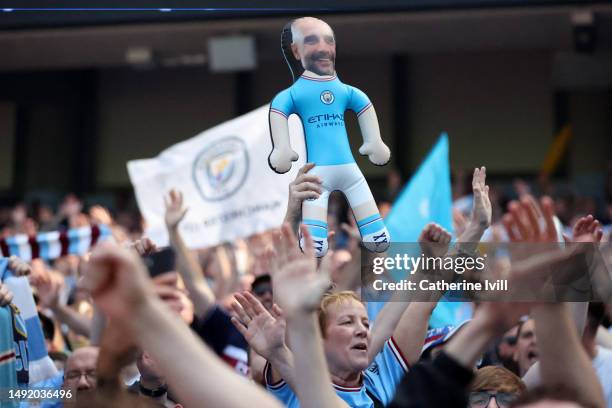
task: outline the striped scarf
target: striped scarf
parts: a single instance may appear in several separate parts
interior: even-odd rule
[[[78,255],[83,255],[87,252],[98,242],[111,236],[111,231],[108,226],[101,224],[88,227],[76,228],[61,232],[57,231],[40,233],[36,235],[30,236],[23,234],[16,235],[0,239],[0,251],[3,256],[8,257],[14,254],[26,262],[36,258],[41,258],[45,260],[52,260],[62,256],[71,254]]]
[[[13,321],[12,314],[10,306],[0,307],[0,389],[4,390],[17,388],[16,364],[15,351],[13,344],[13,331],[12,327]],[[14,408],[18,404],[7,401],[0,401],[0,408]]]
[[[6,284],[14,295],[13,303],[20,312],[22,318],[25,323],[25,333],[18,333],[23,331],[24,326],[19,319],[14,322],[11,318],[11,325],[15,325],[17,333],[27,337],[27,342],[18,341],[20,359],[23,366],[21,372],[26,368],[29,373],[29,383],[33,384],[51,377],[58,372],[53,362],[48,355],[41,324],[38,315],[34,300],[32,290],[26,277],[14,277],[6,266],[7,262],[1,262],[0,267],[4,266],[4,270],[0,270],[0,275],[4,284]],[[13,339],[19,337],[11,330],[10,340],[13,345]],[[22,372],[21,377],[25,378]]]
[[[10,307],[12,314],[14,349],[16,360],[16,367],[17,383],[21,386],[27,386],[29,383],[29,356],[27,338],[27,331],[25,323],[18,308],[13,304],[11,302]]]

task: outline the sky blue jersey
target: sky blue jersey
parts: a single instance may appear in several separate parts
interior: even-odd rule
[[[345,126],[344,115],[346,110],[352,110],[359,116],[372,105],[365,93],[354,87],[342,83],[336,76],[317,78],[303,74],[293,85],[276,95],[271,104],[271,111],[287,117],[295,113],[300,117],[304,128],[307,154],[307,161],[320,165],[333,165],[346,164],[355,162],[351,151]]]
[[[337,395],[345,401],[350,408],[375,408],[371,395],[384,405],[388,405],[392,401],[396,388],[408,369],[408,365],[392,338],[386,342],[382,351],[377,355],[372,363],[363,373],[361,387],[350,388],[333,385]],[[270,381],[270,367],[266,364],[265,377],[267,389],[279,399],[287,408],[300,408],[300,403],[296,395],[286,382],[282,381],[272,385]]]

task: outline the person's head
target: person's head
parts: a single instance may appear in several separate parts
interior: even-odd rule
[[[67,359],[68,359],[68,355],[65,353],[61,351],[49,351],[48,355],[51,359],[56,367],[58,371],[64,371]]]
[[[355,293],[350,291],[344,291],[326,295],[322,300],[318,313],[319,324],[322,332],[325,354],[331,373],[359,373],[368,367],[368,350],[370,339],[369,321],[365,307]]]
[[[172,271],[157,276],[152,279],[156,293],[166,304],[172,311],[176,312],[185,323],[190,324],[192,323],[194,316],[194,306],[192,300],[188,295],[184,284],[178,272]]]
[[[256,277],[251,286],[251,291],[254,296],[260,301],[267,310],[271,310],[273,303],[273,291],[272,287],[271,278],[269,274],[264,274]]]
[[[319,75],[333,75],[335,71],[336,45],[334,33],[330,26],[322,20],[311,17],[303,17],[293,21],[291,25],[292,43],[291,47],[293,54],[296,59],[301,61],[303,68]]]
[[[55,347],[53,343],[55,332],[55,325],[52,319],[44,314],[39,312],[38,314],[41,324],[45,341],[46,347],[47,345],[47,350],[54,351]]]
[[[517,337],[519,325],[517,324],[506,332],[499,340],[494,349],[494,352],[497,357],[498,362],[513,373],[518,375],[520,373],[517,361],[514,359],[517,348]]]
[[[518,324],[506,332],[503,336],[497,347],[497,351],[498,355],[503,362],[508,359],[512,359],[517,347],[517,342]]]
[[[345,267],[349,265],[353,257],[353,256],[349,250],[341,248],[337,248],[332,252],[330,251],[331,260],[330,277],[332,282],[347,282],[347,275],[354,272],[351,268]]]
[[[527,371],[538,359],[538,352],[536,335],[535,330],[535,321],[532,319],[528,319],[520,324],[517,333],[517,344],[514,359],[518,364],[520,375],[524,375]]]
[[[68,358],[65,365],[64,380],[63,388],[78,392],[95,388],[97,377],[96,370],[99,351],[99,347],[83,347],[74,351]]]
[[[141,351],[138,355],[136,362],[137,367],[142,379],[150,381],[159,381],[163,383],[163,378],[161,374],[161,370],[158,368],[157,364],[153,358],[145,351]]]
[[[526,391],[526,387],[522,380],[510,371],[500,366],[487,366],[477,370],[473,381],[470,388],[470,408],[505,408],[509,407],[511,402],[515,400]]]

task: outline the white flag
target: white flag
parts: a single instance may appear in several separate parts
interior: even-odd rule
[[[294,114],[289,121],[292,148],[301,156],[288,173],[281,175],[274,172],[268,165],[268,157],[272,148],[268,120],[268,105],[205,131],[192,138],[168,148],[155,158],[131,161],[127,164],[129,176],[134,188],[139,208],[146,221],[147,227],[145,233],[159,246],[167,245],[168,239],[164,221],[164,207],[163,196],[172,188],[180,190],[184,196],[184,203],[189,209],[179,228],[187,245],[193,248],[203,248],[250,235],[280,226],[286,210],[288,195],[288,186],[305,160],[305,149],[302,125]]]

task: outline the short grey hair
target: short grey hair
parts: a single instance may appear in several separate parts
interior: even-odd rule
[[[335,38],[335,34],[329,25],[323,20],[313,17],[301,17],[292,21],[291,25],[292,43],[297,44],[303,42],[303,34],[299,28],[297,27],[298,23],[304,20],[308,20],[310,19],[318,21],[328,26],[332,32]]]

